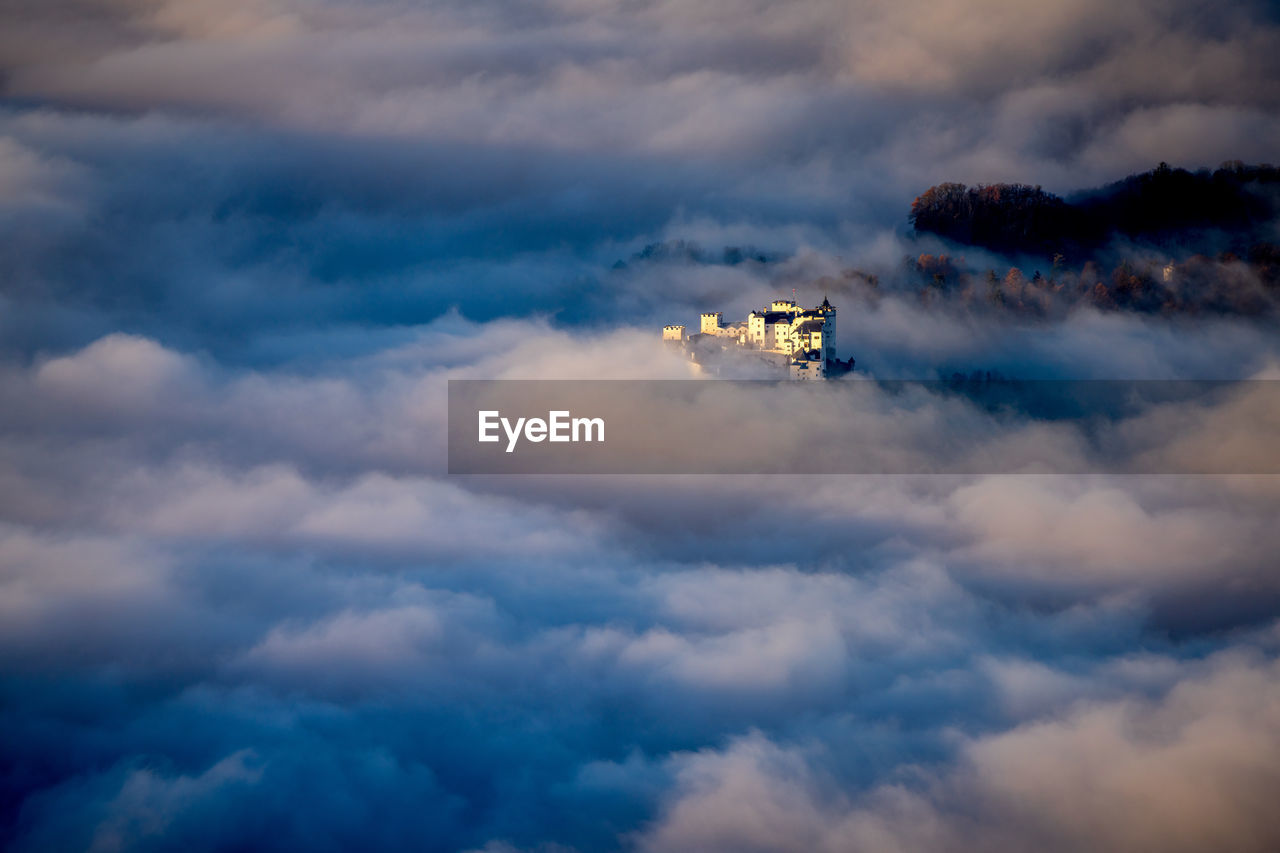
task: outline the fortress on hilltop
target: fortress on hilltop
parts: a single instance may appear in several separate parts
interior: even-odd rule
[[[853,358],[843,362],[836,357],[836,310],[825,297],[820,306],[803,310],[794,300],[775,300],[765,309],[751,312],[744,321],[724,325],[721,311],[701,313],[699,331],[690,335],[684,325],[668,325],[663,327],[663,341],[680,346],[690,359],[704,372],[718,373],[719,356],[730,350],[744,350],[785,371],[788,378],[800,380],[824,379],[852,370]]]

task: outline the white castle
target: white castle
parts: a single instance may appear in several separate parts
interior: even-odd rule
[[[696,364],[703,365],[709,354],[732,347],[755,351],[780,367],[786,366],[788,376],[793,379],[826,379],[828,375],[848,371],[854,361],[842,362],[836,358],[836,310],[824,296],[823,302],[814,309],[801,309],[794,300],[774,300],[767,309],[751,312],[744,321],[724,325],[721,311],[701,313],[699,333],[687,334],[685,325],[668,325],[663,327],[663,340],[680,345]]]

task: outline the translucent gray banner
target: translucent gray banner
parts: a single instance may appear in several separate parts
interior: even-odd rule
[[[1024,381],[972,378],[943,381],[880,381],[855,379],[808,383],[781,381],[450,380],[447,447],[449,474],[972,474],[1019,473],[1280,474],[1280,383],[1269,380],[1225,381]]]

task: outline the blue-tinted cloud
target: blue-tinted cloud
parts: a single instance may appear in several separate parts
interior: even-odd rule
[[[1275,156],[1277,23],[1268,4],[805,2],[302,3],[283,0],[8,3],[0,41],[0,695],[0,840],[15,849],[866,850],[1270,849],[1275,846],[1277,595],[1276,486],[1269,477],[637,477],[448,479],[443,472],[447,378],[686,377],[687,365],[654,342],[656,326],[717,308],[734,317],[779,294],[838,302],[841,351],[878,376],[925,378],[974,369],[1041,378],[1274,377],[1280,341],[1268,320],[1139,317],[1080,310],[1061,320],[1024,322],[924,306],[893,287],[904,254],[940,250],[902,234],[910,197],[937,180],[1021,180],[1070,191],[1166,161],[1192,166]],[[1183,458],[1267,446],[1237,409],[1165,410],[1134,424]],[[948,431],[986,422],[971,412],[927,406],[869,411],[897,453],[933,453]],[[747,259],[713,264],[642,248],[679,239]],[[849,266],[882,274],[881,290],[837,283]],[[1006,437],[1027,447],[1046,435],[1015,419]]]

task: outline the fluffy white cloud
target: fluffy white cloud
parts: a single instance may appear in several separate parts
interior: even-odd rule
[[[685,754],[673,759],[677,769],[676,794],[641,842],[649,850],[745,850],[902,851],[986,849],[1072,851],[1102,846],[1112,850],[1198,850],[1211,847],[1245,851],[1269,850],[1279,839],[1268,805],[1280,790],[1280,718],[1276,714],[1280,675],[1274,662],[1228,655],[1188,671],[1172,689],[1158,699],[1083,703],[1053,719],[965,741],[958,764],[952,769],[899,768],[897,782],[860,790],[846,788],[820,747],[782,746],[757,733],[735,741],[726,748]]]

